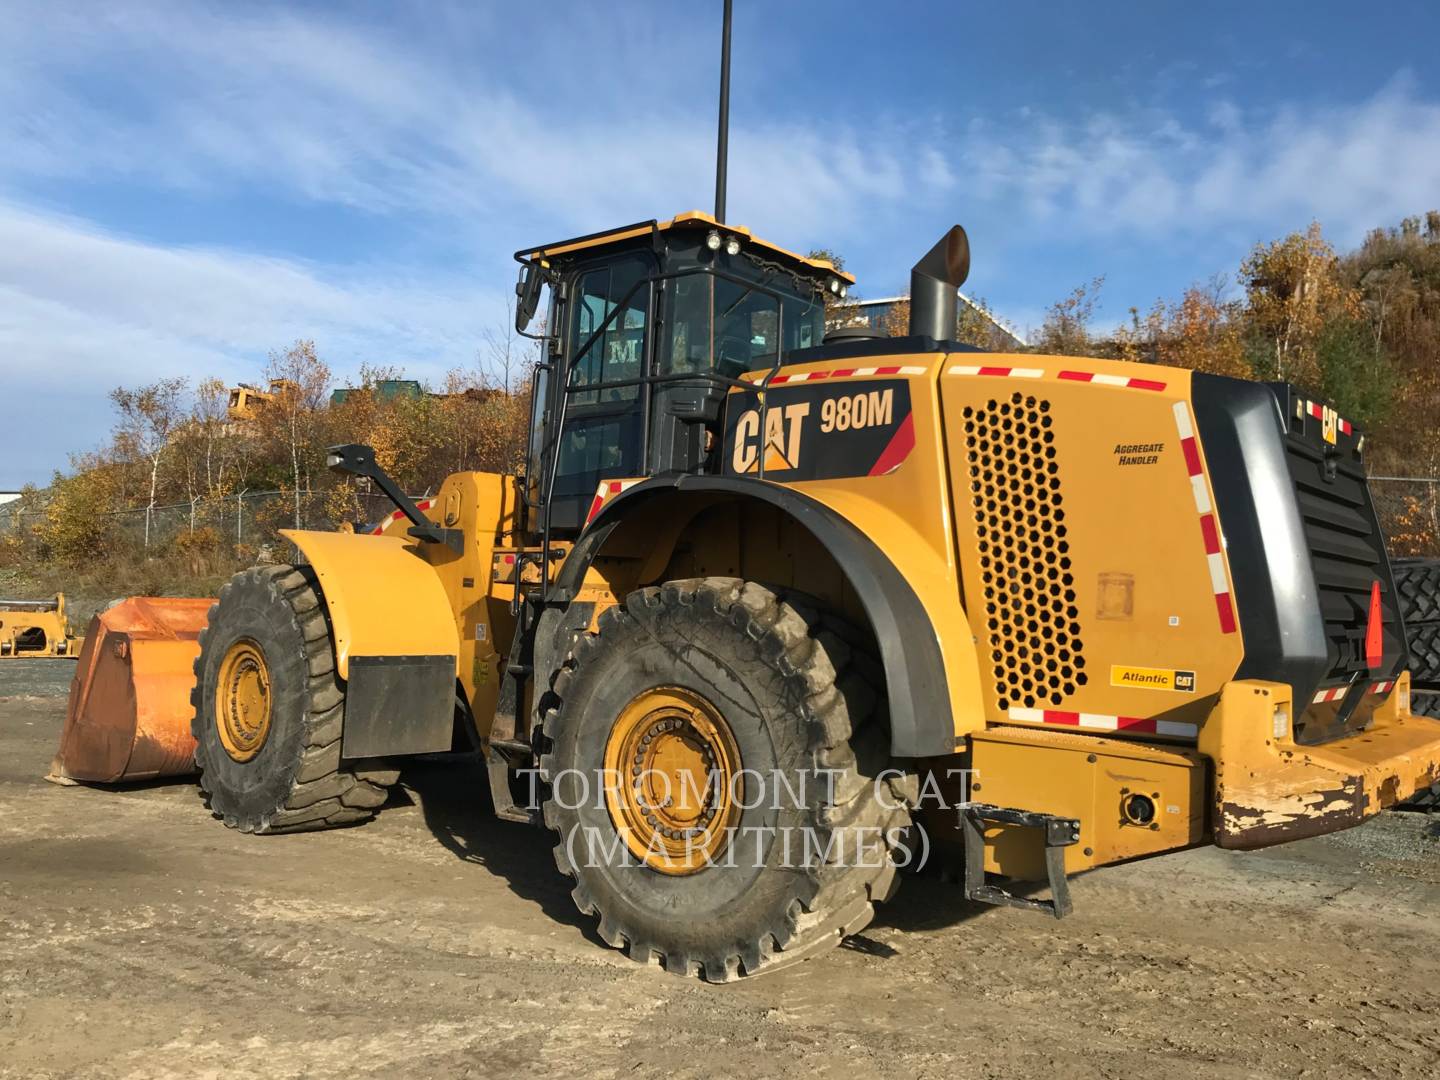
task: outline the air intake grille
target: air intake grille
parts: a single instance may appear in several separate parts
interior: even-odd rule
[[[991,667],[999,708],[1057,706],[1086,682],[1085,665],[1049,402],[1015,392],[1004,400],[992,400],[982,407],[966,407],[963,413]]]

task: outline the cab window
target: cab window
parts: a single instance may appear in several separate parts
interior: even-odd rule
[[[792,294],[770,275],[753,283],[707,274],[694,274],[677,277],[668,291],[660,367],[663,374],[682,374],[712,369],[733,378],[740,373],[774,366],[777,354],[821,344],[824,332],[824,306],[820,297]]]
[[[571,407],[634,401],[639,397],[639,385],[584,391],[584,387],[642,377],[645,352],[645,338],[650,289],[648,285],[634,286],[646,276],[645,265],[638,260],[628,260],[590,270],[579,277],[573,305],[572,343],[579,350],[603,325],[604,329],[573,361],[569,384],[572,388]],[[609,318],[619,304],[623,310]]]

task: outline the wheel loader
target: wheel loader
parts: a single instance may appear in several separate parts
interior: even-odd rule
[[[329,467],[373,482],[397,507],[370,535],[288,530],[296,561],[244,571],[225,585],[198,639],[190,716],[203,798],[230,828],[273,834],[360,822],[376,813],[406,756],[473,747],[484,754],[495,813],[550,829],[555,860],[604,940],[642,962],[719,982],[764,971],[839,942],[921,864],[954,869],[956,903],[976,901],[1068,913],[1070,874],[1204,843],[1245,850],[1351,827],[1440,778],[1440,721],[1411,715],[1404,634],[1389,562],[1365,480],[1363,432],[1302,390],[1138,363],[982,351],[954,341],[957,292],[969,269],[968,239],[956,225],[912,269],[909,336],[826,331],[826,311],[853,280],[826,261],[797,255],[716,218],[695,211],[520,251],[516,330],[526,334],[548,291],[524,474],[453,474],[423,509],[399,492],[364,445],[334,447]]]

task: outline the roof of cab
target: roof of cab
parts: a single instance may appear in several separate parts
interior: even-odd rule
[[[681,227],[704,228],[718,228],[724,232],[740,236],[748,243],[817,271],[833,274],[849,283],[854,283],[854,276],[835,267],[829,260],[809,258],[783,248],[755,236],[747,227],[718,223],[713,216],[698,210],[689,210],[666,221],[645,221],[572,239],[523,250],[516,253],[516,259],[545,259],[646,235],[653,230],[664,231]]]

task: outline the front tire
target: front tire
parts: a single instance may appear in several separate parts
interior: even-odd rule
[[[596,634],[582,634],[552,682],[553,693],[542,722],[540,769],[551,790],[544,806],[545,824],[560,834],[556,864],[576,881],[572,896],[582,912],[598,915],[600,936],[641,963],[661,963],[673,973],[723,981],[760,972],[831,946],[870,923],[874,904],[889,897],[897,882],[896,849],[903,849],[910,812],[879,777],[889,757],[883,725],[873,722],[880,700],[862,671],[867,661],[803,602],[790,603],[763,585],[713,577],[639,590],[601,616]],[[704,778],[684,801],[687,770]],[[653,784],[666,777],[667,802]]]
[[[307,567],[279,565],[245,571],[234,576],[223,588],[201,635],[191,702],[195,710],[192,724],[202,797],[213,813],[229,827],[250,833],[292,832],[334,827],[367,820],[384,801],[399,772],[378,760],[341,761],[346,686],[337,675],[330,624],[313,572]]]

